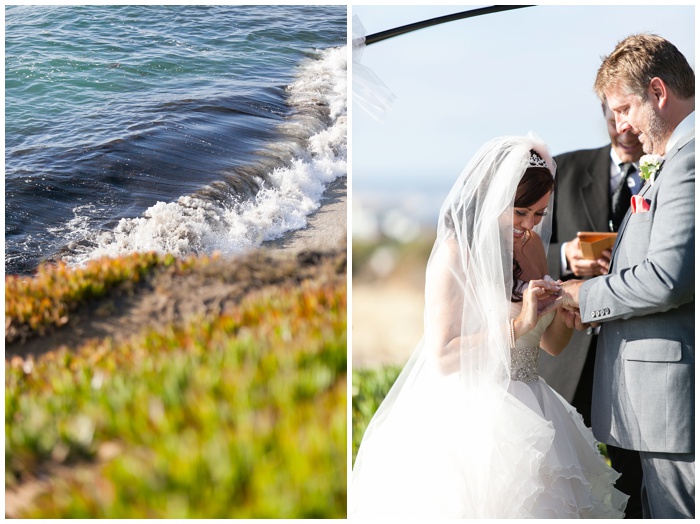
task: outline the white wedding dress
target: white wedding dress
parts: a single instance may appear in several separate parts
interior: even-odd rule
[[[537,365],[540,338],[556,313],[551,313],[540,319],[536,327],[517,340],[515,350],[511,355],[511,381],[508,392],[542,418],[550,422],[554,430],[554,437],[548,449],[544,450],[532,481],[534,494],[527,503],[529,516],[537,518],[608,518],[623,517],[618,508],[623,508],[628,497],[614,488],[613,484],[620,475],[607,465],[598,450],[596,441],[590,429],[586,427],[580,414],[538,376]],[[514,318],[520,313],[520,303],[512,303],[511,312]]]
[[[619,475],[604,460],[590,429],[585,426],[581,416],[536,373],[540,337],[551,322],[555,312],[541,318],[534,329],[516,341],[516,348],[511,357],[511,380],[502,416],[507,421],[497,424],[498,433],[490,436],[493,442],[486,442],[480,433],[481,421],[489,417],[488,408],[464,399],[465,390],[456,373],[424,387],[418,385],[410,396],[397,403],[370,442],[363,442],[361,477],[353,476],[353,505],[350,516],[358,518],[473,518],[479,516],[507,518],[622,518],[627,496],[613,487]],[[499,460],[489,462],[487,479],[480,471],[469,451],[481,449],[488,455],[488,445],[494,445]],[[513,303],[510,312],[515,318],[519,313],[521,304]]]

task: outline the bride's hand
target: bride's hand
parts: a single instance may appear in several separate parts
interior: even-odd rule
[[[561,288],[561,284],[550,279],[542,279],[538,280],[531,280],[527,288],[523,293],[523,304],[519,315],[514,322],[515,336],[518,338],[533,329],[537,324],[539,317],[550,312],[556,308],[555,302]]]

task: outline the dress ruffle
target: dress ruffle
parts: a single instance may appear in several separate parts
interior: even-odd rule
[[[550,446],[544,449],[537,467],[537,476],[531,480],[533,496],[525,499],[516,517],[521,518],[623,518],[628,496],[613,487],[620,475],[607,464],[598,449],[598,444],[590,429],[586,427],[580,414],[540,378],[530,383],[512,382],[509,391],[514,397],[530,407],[534,413],[551,423],[556,435]]]
[[[496,412],[488,400],[469,398],[467,388],[455,378],[441,381],[441,387],[416,387],[412,395],[397,403],[377,430],[364,440],[353,473],[351,517],[500,518],[622,518],[627,496],[615,489],[613,484],[620,476],[604,462],[590,429],[586,428],[580,415],[541,379],[530,383],[512,382],[505,396],[498,400]]]

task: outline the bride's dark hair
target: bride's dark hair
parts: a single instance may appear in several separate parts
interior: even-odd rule
[[[553,190],[554,184],[554,178],[549,170],[544,167],[529,167],[526,170],[517,187],[514,203],[514,207],[528,208],[538,202],[544,195]],[[511,302],[522,302],[522,282],[518,279],[522,274],[522,269],[514,256],[513,261],[513,284]]]

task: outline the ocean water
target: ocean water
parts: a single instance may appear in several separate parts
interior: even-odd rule
[[[347,103],[346,6],[45,6],[5,7],[5,133],[5,273],[31,273],[41,261],[63,259],[74,265],[99,256],[151,250],[183,256],[192,253],[240,253],[306,225],[307,216],[319,207],[327,184],[347,174]]]

